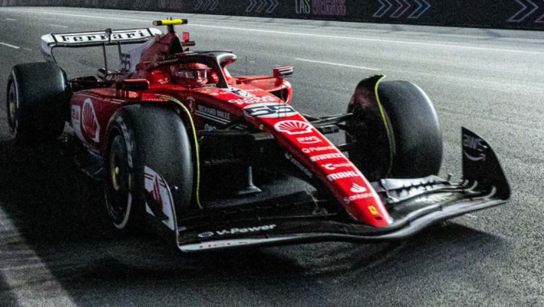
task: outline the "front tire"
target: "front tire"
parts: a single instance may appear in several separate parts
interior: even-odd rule
[[[348,113],[354,113],[347,125],[346,136],[347,142],[356,142],[356,148],[349,151],[350,160],[372,181],[388,177],[395,178],[418,178],[433,175],[437,175],[440,169],[443,153],[441,132],[437,114],[429,97],[415,84],[404,81],[388,81],[380,82],[384,76],[374,76],[359,83],[348,107]]]
[[[109,124],[107,142],[104,158],[107,177],[104,188],[108,215],[114,227],[119,230],[132,232],[142,230],[147,207],[159,221],[164,221],[170,217],[164,216],[161,210],[163,203],[157,204],[152,196],[153,192],[146,189],[146,180],[150,180],[150,176],[161,182],[171,195],[175,212],[181,212],[191,204],[193,188],[193,176],[192,149],[187,132],[179,115],[169,108],[160,106],[132,105],[118,110],[111,119]],[[170,201],[164,199],[165,205]]]

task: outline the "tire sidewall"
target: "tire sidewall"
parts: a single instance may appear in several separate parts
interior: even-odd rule
[[[112,122],[108,140],[108,146],[104,157],[106,174],[106,179],[104,185],[106,205],[108,214],[113,225],[117,229],[123,231],[134,230],[134,228],[142,225],[135,225],[140,222],[141,212],[137,212],[137,205],[139,194],[138,187],[141,181],[137,177],[137,171],[135,168],[135,147],[134,132],[128,117],[125,113],[121,113],[114,117]],[[111,184],[111,175],[110,162],[113,145],[117,138],[121,138],[124,149],[126,162],[129,187],[125,214],[120,222],[115,221],[116,217],[112,213]]]
[[[18,118],[19,106],[19,90],[15,74],[16,73],[12,72],[8,78],[8,82],[6,94],[6,111],[8,122],[8,126],[12,135],[16,137],[18,128]],[[15,103],[16,103],[15,108],[14,118],[12,118],[10,107],[10,94],[12,86],[14,87]]]
[[[114,223],[115,229],[132,231],[143,228],[146,215],[146,197],[149,193],[146,189],[146,167],[150,168],[164,179],[171,194],[174,215],[186,209],[190,205],[192,200],[194,171],[193,173],[192,150],[187,131],[180,116],[170,107],[166,105],[138,104],[123,107],[116,112],[110,121],[106,138],[107,147],[103,153],[106,169],[106,175],[110,176],[111,172],[109,161],[112,143],[117,135],[122,135],[124,145],[127,155],[127,166],[132,177],[131,184],[132,200],[130,204],[130,209],[122,222]],[[106,198],[111,185],[111,179],[107,178],[104,187]]]
[[[391,173],[391,177],[400,178],[416,178],[437,175],[440,169],[443,155],[442,135],[437,114],[432,102],[424,91],[413,83],[405,81],[386,81],[381,83],[379,89],[380,100],[384,107],[387,119],[392,128],[395,146],[395,151]]]
[[[15,119],[10,122],[10,130],[17,143],[32,145],[36,143],[41,143],[54,141],[62,134],[68,114],[69,102],[69,96],[67,86],[66,75],[63,70],[54,63],[46,62],[34,63],[22,64],[14,66],[10,75],[9,79],[12,83],[8,82],[8,88],[7,95],[9,95],[9,86],[15,84],[16,102]],[[6,104],[9,112],[9,103],[7,100]],[[11,122],[15,122],[14,126]]]

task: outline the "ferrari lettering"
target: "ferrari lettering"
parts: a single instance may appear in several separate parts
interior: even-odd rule
[[[358,172],[353,171],[348,171],[344,172],[341,172],[333,174],[327,176],[327,179],[332,182],[340,179],[357,177],[361,176],[357,173]]]
[[[102,32],[97,32],[93,33],[87,33],[65,34],[60,34],[54,36],[57,41],[63,43],[77,43],[106,42],[110,39],[107,34]],[[136,39],[145,38],[151,36],[147,30],[132,30],[134,31],[117,32],[111,33],[111,41],[118,41]]]
[[[277,118],[288,117],[296,115],[298,112],[294,110],[291,106],[286,104],[270,103],[260,103],[258,104],[254,104],[244,108],[244,112],[246,116],[250,117],[271,118]]]
[[[342,153],[334,153],[332,154],[326,154],[315,156],[310,158],[311,161],[314,162],[325,160],[342,158],[346,158],[345,157]]]

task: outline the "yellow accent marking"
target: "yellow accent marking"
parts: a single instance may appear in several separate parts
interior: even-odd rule
[[[119,167],[115,167],[114,171],[116,175],[119,175],[120,170]]]
[[[155,26],[159,26],[176,25],[181,25],[187,23],[187,21],[183,19],[174,19],[172,20],[167,20],[153,21],[153,25]]]
[[[385,126],[390,148],[389,153],[390,151],[390,162],[386,176],[390,176],[392,171],[393,163],[394,156],[396,155],[396,146],[393,133],[392,128],[388,119],[387,114],[380,101],[378,93],[378,88],[381,81],[387,76],[383,75],[376,83],[375,88],[375,95],[378,106]]]
[[[379,215],[379,213],[377,209],[373,206],[369,206],[368,208],[372,215]]]
[[[197,170],[196,198],[197,204],[202,210],[203,208],[200,202],[199,189],[200,191],[200,164],[199,153],[198,140],[194,123],[190,112],[184,104],[175,98],[170,96],[156,95],[159,98],[163,99],[168,100],[175,103],[180,106],[182,110],[184,110],[188,117],[190,122],[194,138],[195,144],[195,150]]]

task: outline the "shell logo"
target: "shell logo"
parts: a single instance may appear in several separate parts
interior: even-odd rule
[[[355,193],[363,193],[367,191],[367,189],[366,188],[355,183],[354,183],[352,188],[351,189],[352,192]]]
[[[286,121],[278,122],[274,127],[277,131],[286,133],[290,135],[297,135],[311,133],[312,129],[311,125],[306,122],[302,121],[294,120],[288,120]]]
[[[154,181],[152,194],[153,198],[159,206],[161,211],[163,210],[163,202],[161,194],[159,179],[159,177],[157,176],[155,176],[155,180]]]
[[[82,123],[83,129],[94,142],[98,143],[100,134],[100,127],[94,108],[93,101],[89,98],[84,101],[82,112]]]

